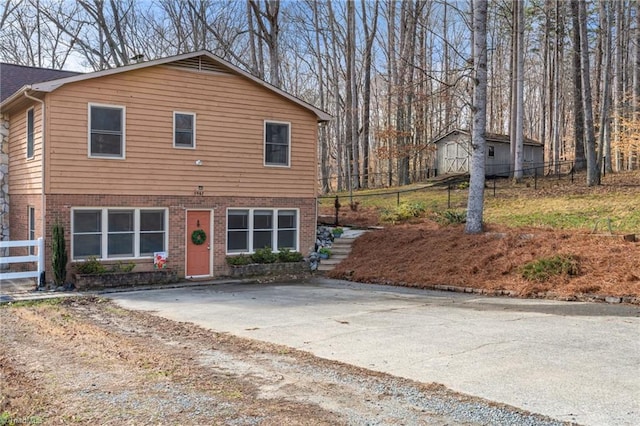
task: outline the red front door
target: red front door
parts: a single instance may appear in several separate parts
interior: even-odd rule
[[[187,245],[186,256],[186,277],[201,276],[211,276],[211,248],[213,244],[211,230],[211,211],[187,211],[186,240]],[[192,237],[195,230],[200,230],[204,232],[205,239],[202,244],[195,244]],[[195,240],[202,239],[202,232],[198,232]]]

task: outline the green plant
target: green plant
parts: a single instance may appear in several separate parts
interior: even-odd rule
[[[332,233],[335,234],[340,234],[344,233],[344,229],[343,228],[338,226],[338,227],[333,228]]]
[[[243,254],[239,254],[241,255],[228,256],[226,257],[226,261],[228,265],[235,266],[241,266],[250,264],[252,261],[251,257]]]
[[[457,224],[461,224],[466,222],[466,211],[462,210],[461,211],[455,210],[447,210],[436,214],[436,221],[442,224],[446,225]]]
[[[413,202],[403,202],[393,209],[384,209],[380,219],[384,222],[394,223],[408,220],[412,218],[419,217],[426,211],[426,204],[422,201],[417,201]]]
[[[295,262],[299,262],[303,260],[303,256],[300,252],[294,251],[289,250],[291,249],[284,248],[280,248],[278,255],[278,261],[285,263]]]
[[[579,263],[577,257],[570,255],[557,255],[552,257],[539,259],[528,263],[523,266],[521,271],[522,277],[530,281],[535,281],[542,282],[547,280],[554,276],[563,275],[574,276],[579,274]]]
[[[66,267],[68,259],[66,249],[66,245],[64,237],[64,228],[57,223],[53,225],[52,234],[52,266],[55,284],[59,286],[65,284],[66,278]]]
[[[122,261],[118,261],[116,264],[112,265],[109,271],[107,272],[130,272],[135,268],[136,264],[135,262],[123,263]]]
[[[251,256],[252,261],[255,263],[259,263],[263,264],[270,263],[275,263],[278,259],[278,255],[272,252],[272,250],[269,246],[261,249],[256,249],[255,252]]]
[[[464,190],[469,188],[469,183],[470,182],[466,181],[458,184],[457,187],[460,190]]]
[[[327,247],[321,247],[318,251],[318,253],[323,254],[325,254],[329,256],[331,255],[331,250]]]
[[[107,272],[107,268],[94,256],[88,258],[83,262],[79,262],[74,265],[75,269],[78,274],[103,274]]]

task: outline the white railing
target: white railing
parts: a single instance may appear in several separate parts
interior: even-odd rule
[[[31,277],[39,278],[44,270],[44,242],[43,238],[39,238],[36,240],[12,241],[0,241],[0,250],[2,249],[16,247],[37,247],[37,254],[24,256],[14,256],[0,257],[0,265],[19,263],[36,262],[37,264],[37,270],[33,271],[0,273],[0,280],[5,279],[32,278]]]

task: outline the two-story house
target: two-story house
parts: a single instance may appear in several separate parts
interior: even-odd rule
[[[12,241],[45,237],[47,277],[51,277],[51,230],[56,222],[64,227],[70,261],[80,261],[94,256],[104,261],[134,261],[140,270],[152,268],[154,252],[167,252],[168,265],[184,277],[208,277],[227,274],[226,256],[270,246],[274,251],[285,248],[308,254],[315,244],[317,182],[317,124],[330,119],[326,113],[257,78],[204,50],[97,72],[65,76],[20,87],[0,103],[8,157],[9,228]]]

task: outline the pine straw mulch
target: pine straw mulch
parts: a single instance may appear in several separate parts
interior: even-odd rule
[[[484,234],[466,235],[462,226],[442,226],[425,218],[417,223],[391,226],[383,230],[374,230],[356,239],[349,257],[328,274],[332,277],[362,282],[428,288],[444,285],[492,291],[503,290],[522,297],[552,297],[570,300],[581,299],[602,299],[607,296],[623,297],[625,302],[640,303],[640,243],[624,241],[621,236],[601,236],[569,231],[558,231],[532,228],[519,230],[490,225]],[[575,276],[555,276],[543,282],[529,281],[522,277],[521,268],[529,262],[559,254],[573,255],[578,261],[579,273]]]

